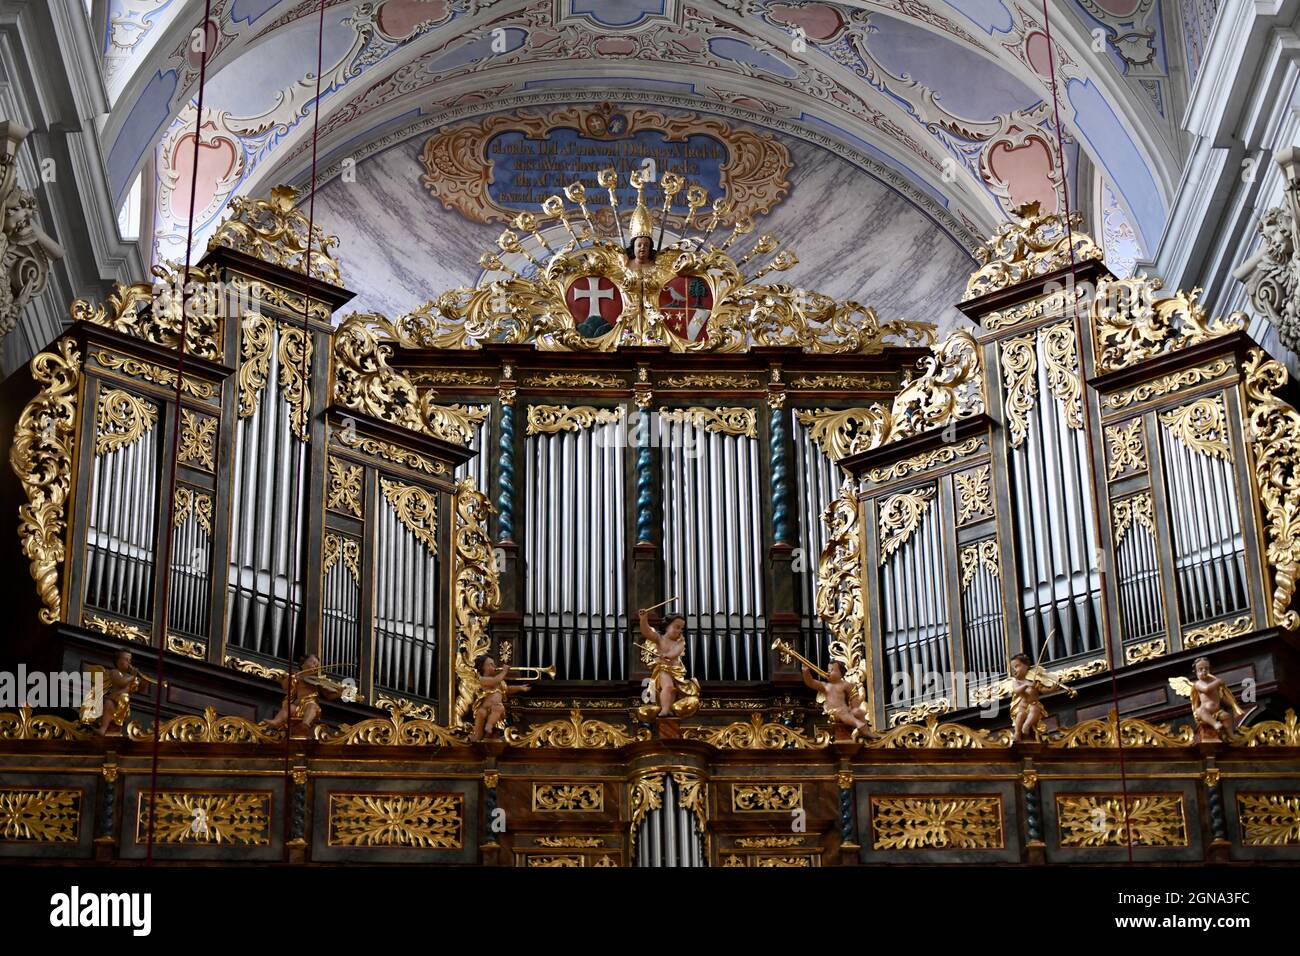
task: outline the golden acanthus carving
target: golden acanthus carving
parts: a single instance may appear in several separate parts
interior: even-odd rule
[[[1047,327],[1040,332],[1047,375],[1048,388],[1063,406],[1066,424],[1073,429],[1083,428],[1082,395],[1076,335],[1073,323],[1068,321]]]
[[[1004,845],[1002,800],[997,796],[951,797],[944,796],[873,796],[869,801],[874,850],[959,849],[998,849]]]
[[[445,464],[396,445],[375,439],[361,436],[346,428],[331,428],[331,440],[348,448],[352,448],[384,459],[411,469],[431,475],[444,475],[449,472]]]
[[[974,454],[983,448],[983,439],[975,437],[953,445],[944,445],[936,449],[906,458],[891,465],[870,469],[867,473],[868,480],[876,483],[904,478],[913,473],[922,472],[935,465],[945,465]]]
[[[1099,281],[1090,316],[1093,329],[1095,354],[1099,373],[1128,368],[1140,362],[1174,352],[1243,328],[1245,324],[1244,313],[1234,313],[1227,319],[1208,319],[1203,308],[1196,300],[1200,289],[1157,300],[1154,294],[1164,286],[1160,279],[1140,275],[1130,279],[1103,279]]]
[[[829,659],[839,662],[846,681],[854,688],[870,714],[868,692],[870,663],[865,629],[863,583],[863,545],[857,500],[851,480],[845,479],[838,495],[822,512],[821,519],[827,533],[827,542],[819,558],[816,600],[816,611],[830,632]]]
[[[158,408],[154,403],[121,389],[105,389],[100,393],[96,417],[95,455],[98,456],[130,446],[150,432],[157,422]]]
[[[1251,630],[1252,622],[1251,616],[1247,614],[1230,621],[1226,620],[1218,621],[1206,626],[1186,632],[1182,635],[1183,646],[1187,648],[1195,648],[1204,646],[1246,633]]]
[[[212,416],[205,416],[184,408],[181,411],[181,427],[177,453],[178,462],[194,465],[210,472],[215,468],[215,444],[219,419]]]
[[[622,421],[624,411],[620,408],[608,409],[589,406],[575,406],[531,405],[528,409],[526,425],[526,434],[553,434],[563,431],[576,431],[590,428],[598,424],[610,424]]]
[[[1248,433],[1254,458],[1254,474],[1256,490],[1265,515],[1266,558],[1273,571],[1273,592],[1270,604],[1270,615],[1273,623],[1290,631],[1300,630],[1300,614],[1292,608],[1300,566],[1300,413],[1274,394],[1287,383],[1287,372],[1280,363],[1266,357],[1262,350],[1254,349],[1249,354],[1245,369]]]
[[[1034,406],[1038,393],[1036,340],[1035,334],[1031,333],[1001,342],[1001,364],[1004,388],[1004,412],[1010,437],[1010,448],[1018,448],[1023,444],[1028,434],[1028,417]]]
[[[290,409],[290,424],[293,434],[301,441],[306,442],[308,438],[308,421],[311,406],[310,383],[310,372],[313,353],[313,342],[310,334],[302,329],[281,322],[279,331],[278,354],[278,383],[282,394]]]
[[[736,722],[719,727],[700,727],[683,729],[684,738],[702,741],[720,749],[818,749],[826,747],[830,742],[830,736],[824,729],[816,729],[811,737],[797,730],[778,723],[765,722],[761,714],[754,713],[748,722]]]
[[[1040,204],[1035,200],[1012,209],[1015,219],[1001,225],[991,239],[976,249],[975,255],[982,265],[968,280],[964,300],[969,300],[1043,275],[1079,262],[1103,259],[1103,254],[1088,235],[1072,228],[1082,224],[1082,214],[1075,212],[1070,214],[1069,224],[1061,214],[1040,214]]]
[[[1142,493],[1117,500],[1112,505],[1112,523],[1116,549],[1118,549],[1135,521],[1141,525],[1154,537],[1155,529],[1152,498],[1149,492]]]
[[[1131,404],[1167,394],[1223,375],[1235,368],[1231,359],[1221,358],[1205,365],[1168,374],[1130,389],[1119,391],[1107,396],[1102,403],[1103,409],[1119,409]]]
[[[1067,848],[1186,846],[1188,842],[1183,794],[1117,794],[1058,794],[1056,798],[1060,845]]]
[[[70,492],[81,359],[70,337],[59,341],[56,351],[40,352],[31,362],[31,375],[41,390],[24,408],[18,421],[9,455],[11,467],[20,482],[27,501],[19,507],[19,537],[43,606],[38,615],[47,625],[60,621],[63,610],[58,574],[65,557],[66,509]]]
[[[47,714],[34,714],[30,705],[24,703],[16,713],[0,712],[0,740],[77,740],[88,739],[94,736],[93,729],[77,721]]]
[[[435,556],[438,552],[437,535],[437,501],[435,496],[423,488],[404,484],[395,480],[380,477],[381,492],[393,509],[400,523],[415,535]]]
[[[330,252],[338,241],[336,237],[328,235],[318,226],[313,226],[305,216],[295,208],[297,192],[292,186],[278,185],[272,188],[269,201],[236,196],[230,203],[230,216],[219,225],[208,242],[208,250],[224,246],[295,272],[306,272],[320,281],[337,286],[342,285],[339,263]]]
[[[683,409],[661,409],[659,413],[661,419],[667,423],[690,424],[707,432],[753,438],[757,438],[756,424],[757,420],[756,409],[748,407],[721,407],[713,409],[697,406]]]
[[[1168,653],[1168,645],[1164,637],[1150,640],[1129,645],[1125,647],[1125,664],[1133,664],[1156,659]]]
[[[83,793],[82,789],[7,788],[0,791],[0,840],[7,844],[22,843],[52,843],[75,844],[79,841]]]
[[[202,715],[182,715],[164,720],[157,731],[160,742],[199,743],[253,744],[282,742],[284,738],[282,732],[270,731],[245,718],[237,716],[218,716],[214,707],[206,707]],[[153,727],[143,727],[132,720],[126,728],[126,736],[132,740],[154,740]]]
[[[545,374],[533,375],[523,381],[524,387],[545,388],[626,388],[627,384],[621,376],[594,372],[564,373],[558,371]]]
[[[584,719],[580,711],[574,708],[568,718],[540,723],[523,732],[513,727],[508,727],[505,732],[505,742],[511,746],[529,748],[605,749],[622,747],[635,741],[651,739],[649,728],[640,728],[634,733],[629,733],[629,728],[594,719]]]
[[[997,537],[990,537],[964,546],[960,549],[959,556],[961,571],[961,585],[963,592],[969,587],[977,572],[982,568],[995,578],[1001,578],[1001,568],[997,541]]]
[[[488,625],[492,614],[499,608],[501,598],[496,563],[487,528],[488,515],[496,512],[485,495],[476,489],[470,476],[458,483],[453,500],[452,562],[454,631],[453,684],[455,690],[450,722],[454,729],[468,726],[479,685],[478,661],[489,649]]]
[[[328,803],[328,845],[335,847],[383,847],[427,849],[461,849],[464,837],[464,795],[459,793],[404,793],[346,792],[332,791]]]
[[[361,466],[345,462],[331,455],[327,462],[328,473],[326,499],[327,508],[358,517],[362,517],[362,485],[364,470]]]
[[[1144,471],[1146,467],[1142,418],[1134,418],[1125,425],[1112,425],[1105,428],[1104,433],[1108,443],[1109,453],[1108,478],[1113,480],[1127,471]]]
[[[870,427],[873,421],[873,409],[865,407],[843,409],[797,410],[795,416],[797,421],[809,429],[809,436],[830,459],[837,461],[849,454],[855,437]]]
[[[94,360],[102,368],[120,372],[125,375],[174,389],[177,382],[177,372],[146,362],[101,349],[93,353]],[[218,387],[209,382],[194,379],[187,376],[184,380],[183,390],[196,398],[210,401],[218,392]]]
[[[325,536],[323,558],[323,573],[327,575],[341,557],[355,582],[360,583],[360,545],[358,541],[329,531]]]
[[[1167,724],[1153,724],[1139,718],[1118,719],[1113,709],[1106,717],[1092,719],[1046,734],[1047,747],[1064,749],[1087,748],[1149,748],[1190,746],[1194,741],[1194,730],[1189,723],[1175,728]]]
[[[881,502],[879,514],[880,560],[882,566],[894,552],[909,539],[919,526],[935,497],[936,489],[933,485],[911,491],[890,495]]]
[[[250,313],[243,318],[240,325],[240,364],[237,374],[237,382],[239,390],[239,417],[244,418],[253,415],[257,408],[259,396],[267,381],[275,333],[274,323],[266,316],[256,313]]]
[[[170,349],[179,348],[182,326],[186,335],[185,353],[220,363],[223,355],[219,284],[216,271],[192,265],[182,295],[179,268],[156,265],[151,269],[156,281],[125,285],[118,282],[104,304],[94,305],[84,299],[77,299],[69,306],[72,321],[85,321]]]
[[[389,716],[366,719],[355,724],[343,725],[333,732],[319,723],[314,730],[315,739],[325,745],[417,746],[422,747],[448,747],[465,746],[465,743],[453,729],[442,727],[429,718],[411,716],[395,708]]]
[[[1159,415],[1160,422],[1182,443],[1197,453],[1230,462],[1232,458],[1229,442],[1226,411],[1222,394],[1206,397]]]
[[[957,501],[957,524],[961,525],[980,518],[993,515],[993,509],[990,486],[991,474],[990,466],[985,465],[965,472],[960,472],[954,475],[954,485]]]

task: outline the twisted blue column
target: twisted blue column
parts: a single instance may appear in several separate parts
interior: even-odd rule
[[[653,543],[654,488],[651,453],[648,444],[639,448],[636,461],[637,479],[637,543]]]
[[[786,465],[786,447],[787,437],[784,410],[780,405],[771,408],[769,419],[770,443],[770,466],[771,498],[774,532],[774,542],[780,544],[790,544],[790,529],[787,502],[789,497],[788,480]]]
[[[502,542],[513,541],[513,515],[515,471],[514,466],[514,409],[512,405],[502,404],[500,437],[498,445],[499,457],[498,499],[499,523],[498,540]]]

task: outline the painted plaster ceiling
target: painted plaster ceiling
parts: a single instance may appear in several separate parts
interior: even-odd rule
[[[681,110],[748,123],[827,149],[887,185],[966,249],[995,228],[1012,205],[1031,198],[1058,209],[1101,181],[1106,223],[1093,225],[1124,239],[1128,259],[1155,248],[1181,167],[1173,77],[1183,50],[1167,38],[1159,0],[1048,0],[1046,22],[1042,0],[868,0],[833,4],[737,0],[326,0],[322,32],[319,0],[212,0],[207,30],[201,29],[205,0],[109,0],[103,60],[113,106],[103,128],[110,183],[120,202],[143,170],[152,200],[155,259],[184,256],[202,47],[208,45],[201,122],[203,133],[193,214],[196,240],[208,235],[234,195],[265,195],[275,183],[308,184],[315,155],[319,186],[389,147],[457,122],[509,109],[603,102]],[[320,102],[316,104],[318,39],[321,59]]]

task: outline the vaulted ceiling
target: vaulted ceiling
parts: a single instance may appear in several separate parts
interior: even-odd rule
[[[1042,0],[870,0],[830,4],[729,0],[326,0],[322,32],[319,0],[212,0],[207,31],[200,30],[205,0],[98,0],[108,5],[104,41],[105,72],[114,106],[103,129],[111,185],[120,202],[143,170],[153,201],[156,258],[175,258],[185,247],[202,45],[208,44],[194,232],[206,236],[233,195],[263,195],[275,182],[306,184],[316,157],[318,185],[392,145],[456,122],[510,108],[603,101],[673,108],[755,124],[828,150],[886,184],[967,249],[994,229],[1016,202],[1038,198],[1047,209],[1072,205],[1101,182],[1118,230],[1147,252],[1159,239],[1180,172],[1181,41],[1169,36],[1159,0],[1048,0],[1048,23]],[[314,117],[318,39],[322,64],[318,118]],[[1064,140],[1065,170],[1057,161],[1058,120]]]

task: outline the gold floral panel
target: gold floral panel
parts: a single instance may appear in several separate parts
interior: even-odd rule
[[[869,806],[872,846],[876,850],[948,850],[1003,849],[1005,845],[1002,798],[996,794],[963,796],[871,796]]]
[[[532,811],[555,812],[601,812],[604,808],[604,786],[600,783],[567,782],[534,783],[532,787]]]
[[[1242,844],[1251,847],[1300,847],[1300,792],[1286,792],[1238,792],[1236,796],[1237,811]]]
[[[218,423],[217,418],[196,413],[188,409],[182,409],[179,446],[177,454],[177,462],[194,466],[210,472],[215,470],[215,447]]]
[[[326,498],[326,508],[355,517],[361,517],[363,513],[363,482],[364,470],[362,466],[349,464],[331,455],[328,459],[328,474]]]
[[[79,838],[81,818],[82,792],[76,789],[0,788],[0,843],[76,843]]]
[[[785,812],[803,807],[803,795],[802,784],[762,783],[764,784],[733,784],[731,789],[732,795],[732,808],[734,812]]]
[[[1189,843],[1183,793],[1127,794],[1127,810],[1121,793],[1100,793],[1096,794],[1059,794],[1055,797],[1060,845],[1064,848],[1151,847],[1187,847]]]
[[[460,793],[435,793],[331,792],[328,805],[328,845],[332,847],[363,847],[429,849],[462,849],[464,837],[464,795]]]
[[[224,845],[259,847],[271,845],[272,791],[233,791],[163,790],[156,792],[153,802],[153,842],[157,845]],[[135,842],[142,845],[149,841],[151,793],[144,788],[138,795],[135,835]]]

